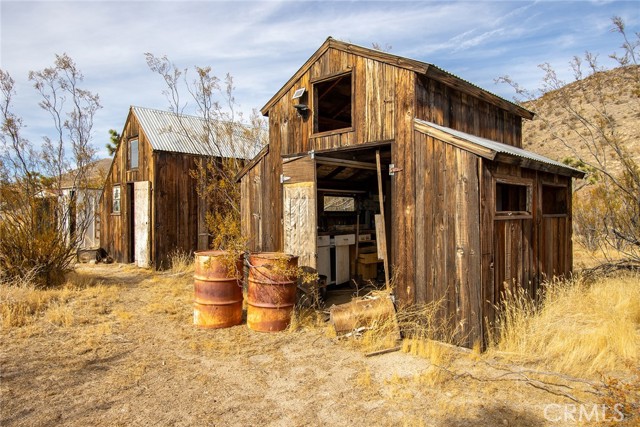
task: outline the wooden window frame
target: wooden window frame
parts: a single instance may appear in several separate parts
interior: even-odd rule
[[[540,211],[544,218],[564,218],[569,216],[571,204],[569,198],[572,196],[569,192],[569,186],[566,184],[551,182],[544,181],[540,183],[540,193],[539,197],[540,203]],[[566,197],[566,213],[554,214],[544,213],[544,187],[549,187],[560,188],[564,189]]]
[[[114,215],[120,215],[122,211],[122,207],[121,203],[122,199],[121,195],[122,189],[120,184],[114,184],[112,187],[111,194],[112,198],[111,203],[111,214]],[[118,209],[116,212],[115,208],[115,205],[116,199],[118,202]],[[117,200],[115,196],[116,190],[117,188],[118,190],[118,195]]]
[[[354,122],[355,114],[355,70],[351,69],[346,70],[335,73],[310,80],[311,85],[310,98],[310,103],[313,108],[312,115],[313,113],[312,133],[311,137],[319,137],[352,132],[355,130]],[[343,128],[330,130],[321,132],[317,131],[318,108],[317,104],[316,87],[317,84],[341,78],[341,76],[351,75],[351,126]]]
[[[497,220],[524,219],[533,219],[533,181],[534,180],[516,177],[494,177],[492,185],[493,196],[494,202],[492,207],[494,214],[494,218]],[[497,197],[497,185],[499,184],[522,186],[526,188],[526,203],[527,211],[498,211],[496,207]]]
[[[139,168],[140,146],[139,138],[137,137],[133,137],[127,140],[127,162],[128,170],[136,170]],[[137,152],[136,165],[132,167],[131,145],[134,141],[137,143]]]

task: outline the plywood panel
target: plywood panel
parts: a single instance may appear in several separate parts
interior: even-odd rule
[[[299,257],[298,266],[317,269],[317,189],[315,179],[315,161],[309,157],[303,157],[283,164],[283,175],[290,178],[283,183],[283,218],[284,248],[285,252]]]
[[[135,249],[135,262],[138,267],[148,267],[150,263],[150,181],[140,181],[134,183],[134,195],[135,199],[134,203],[135,209],[134,215]]]

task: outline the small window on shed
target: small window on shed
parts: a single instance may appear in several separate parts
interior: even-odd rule
[[[568,213],[568,188],[563,186],[542,185],[542,213],[545,215],[564,215]]]
[[[121,190],[120,185],[114,185],[112,191],[112,213],[117,214],[121,213]]]
[[[529,214],[531,211],[530,204],[530,186],[525,184],[519,184],[500,182],[496,182],[496,213],[507,213],[511,214],[515,213],[524,214]]]
[[[314,84],[314,115],[315,113],[314,128],[314,132],[324,132],[348,128],[352,127],[352,77],[350,73],[327,80],[322,81]]]
[[[138,168],[139,162],[139,148],[138,139],[133,139],[129,141],[129,169],[134,169]]]

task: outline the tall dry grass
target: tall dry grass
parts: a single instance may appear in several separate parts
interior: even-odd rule
[[[176,250],[169,255],[170,269],[167,271],[171,274],[193,274],[195,270],[195,264],[194,255],[191,253],[179,250]]]
[[[537,306],[521,293],[506,295],[499,315],[497,333],[491,349],[506,352],[516,358],[521,358],[544,363],[545,367],[580,377],[593,376],[607,372],[628,371],[629,367],[640,365],[640,274],[636,273],[609,278],[601,278],[591,283],[578,279],[547,283],[540,301]]]
[[[104,286],[96,285],[95,278],[74,272],[67,274],[64,284],[56,288],[41,288],[35,279],[36,271],[14,278],[9,281],[0,282],[0,323],[3,329],[7,330],[12,328],[25,326],[33,323],[40,319],[58,326],[71,326],[74,321],[74,314],[69,304],[70,300],[77,296],[79,292],[85,289],[91,289],[91,295],[103,293]]]

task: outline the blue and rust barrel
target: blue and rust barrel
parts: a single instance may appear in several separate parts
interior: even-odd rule
[[[242,322],[242,305],[243,301],[242,284],[243,260],[241,255],[235,260],[227,251],[200,251],[195,253],[194,294],[194,325],[203,328],[223,328],[237,325]]]
[[[273,332],[285,330],[290,323],[292,314],[296,300],[298,257],[276,252],[253,253],[249,257],[249,270],[247,294],[247,324],[250,329],[263,332]]]

